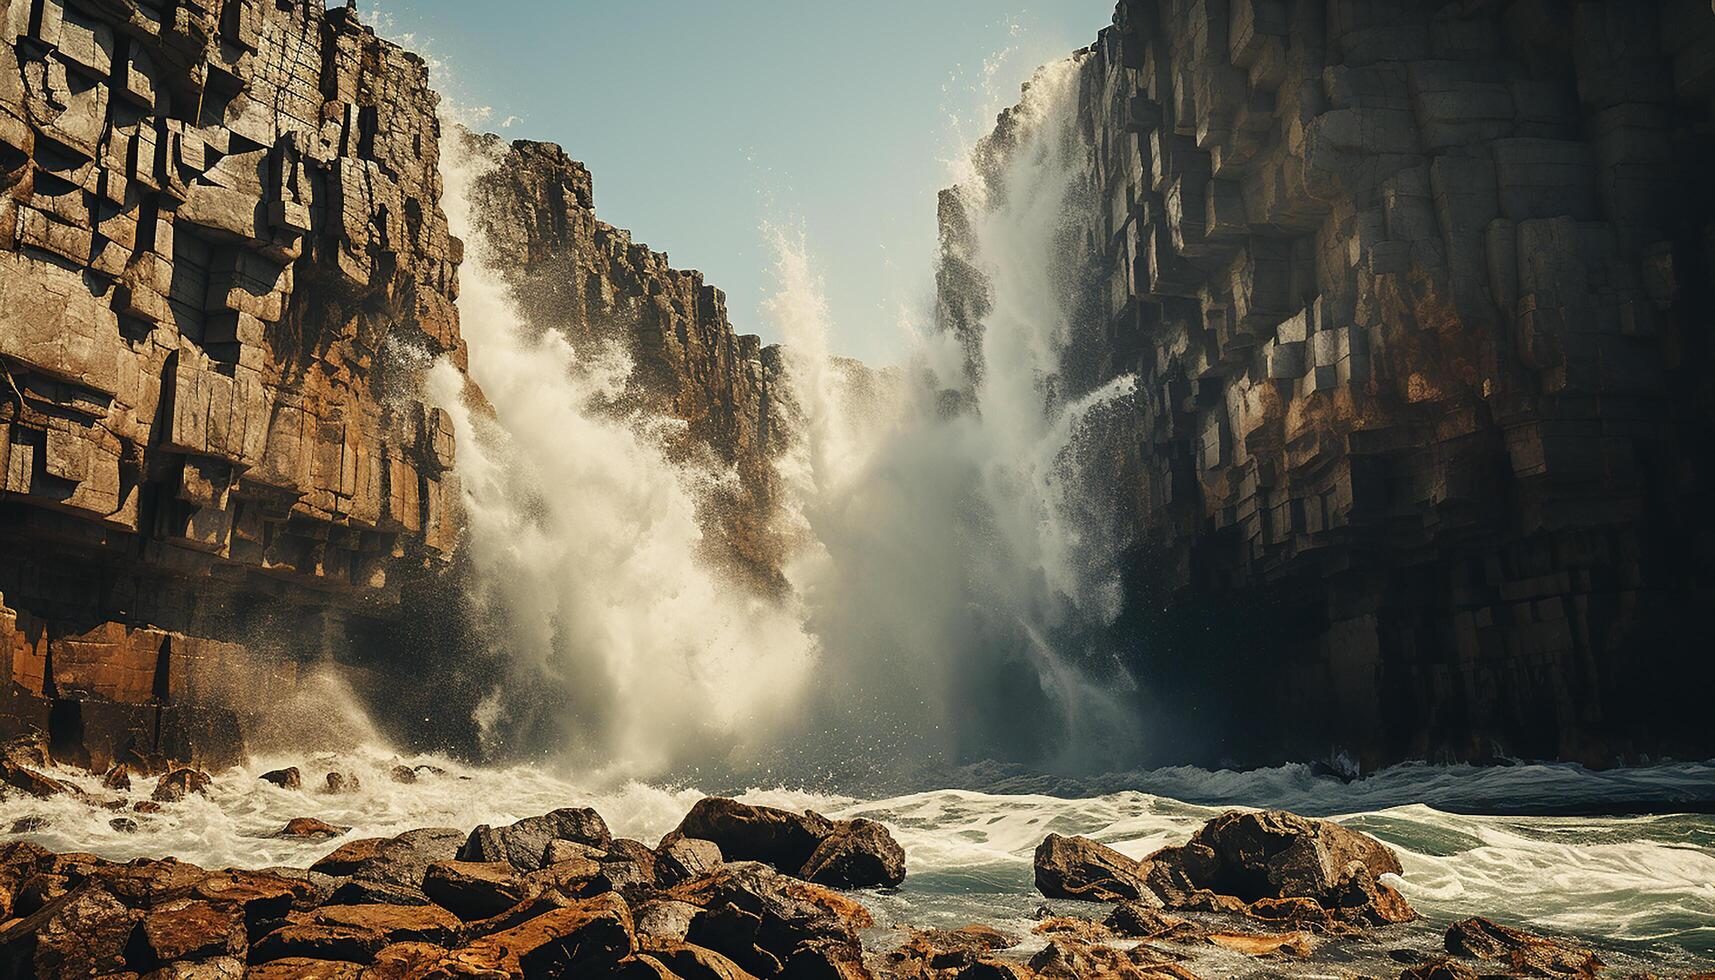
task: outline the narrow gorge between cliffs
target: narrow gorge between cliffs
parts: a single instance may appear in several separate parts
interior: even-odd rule
[[[704,796],[884,825],[906,855],[903,884],[851,891],[871,917],[860,952],[895,951],[911,929],[991,928],[1025,937],[1015,961],[1058,947],[1048,924],[1107,912],[1041,887],[1044,835],[1083,837],[1145,860],[1233,808],[1285,809],[1370,835],[1394,849],[1401,873],[1371,873],[1422,918],[1387,935],[1306,927],[1302,956],[1209,941],[1173,961],[1200,976],[1392,976],[1439,962],[1448,926],[1476,914],[1594,948],[1614,975],[1698,975],[1715,965],[1715,762],[1699,604],[1714,594],[1699,500],[1707,484],[1707,326],[1715,304],[1715,194],[1694,179],[1715,157],[1715,62],[1715,12],[1671,0],[1638,27],[1618,4],[1123,0],[1094,45],[1041,67],[949,170],[934,267],[914,270],[926,302],[900,313],[908,346],[891,366],[841,357],[812,226],[771,224],[770,344],[736,330],[721,289],[596,216],[592,174],[557,145],[485,136],[431,90],[431,67],[343,10],[236,0],[206,28],[222,54],[185,55],[198,32],[154,24],[153,48],[102,3],[0,3],[17,70],[1,70],[0,181],[0,450],[0,650],[12,659],[0,712],[0,824],[9,842],[118,862],[171,856],[206,868],[306,869],[340,845],[430,828],[500,827],[563,807],[593,807],[618,837],[663,844]],[[1204,892],[1176,909],[1268,921],[1270,897]],[[182,763],[207,771],[207,784],[168,800],[150,789]],[[114,104],[80,143],[77,99],[112,84]],[[0,954],[30,919],[5,878]],[[157,176],[98,176],[157,152]],[[313,815],[325,837],[280,831]]]

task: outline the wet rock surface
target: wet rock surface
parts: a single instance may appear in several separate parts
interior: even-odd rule
[[[712,842],[727,861],[761,861],[781,872],[836,887],[898,886],[905,878],[904,852],[883,825],[867,820],[833,821],[813,811],[797,813],[777,808],[744,804],[727,798],[706,798],[695,805],[666,841],[686,839]]]
[[[1704,500],[1715,475],[1698,439],[1711,426],[1711,374],[1678,350],[1703,350],[1715,307],[1703,286],[1715,261],[1715,212],[1702,176],[1715,168],[1715,10],[1701,0],[1281,2],[1277,0],[1120,0],[1112,24],[1078,60],[1070,114],[1084,165],[1061,237],[1068,274],[1057,301],[1071,323],[1053,390],[1069,401],[1131,376],[1136,382],[1097,479],[1112,489],[1136,558],[1126,569],[1133,672],[1151,683],[1150,740],[1160,764],[1280,763],[1347,746],[1366,769],[1408,759],[1558,758],[1605,766],[1640,753],[1705,758],[1715,749],[1704,702],[1715,665],[1699,654],[1714,546]],[[938,321],[971,351],[980,350],[991,298],[968,204],[994,191],[1032,113],[1007,111],[975,157],[994,168],[941,198]]]
[[[51,731],[55,759],[101,771],[123,762],[137,775],[158,775],[172,760],[214,770],[238,762],[254,711],[295,688],[299,662],[347,622],[398,617],[406,580],[431,581],[449,556],[458,528],[451,422],[419,389],[434,356],[465,364],[455,301],[462,245],[451,237],[440,202],[438,102],[424,60],[379,37],[343,5],[242,0],[157,4],[15,0],[0,17],[0,386],[0,670],[0,732]],[[50,791],[25,773],[0,766],[7,783]]]
[[[958,928],[882,928],[866,903],[889,892],[843,892],[757,860],[726,858],[711,840],[683,835],[686,827],[727,837],[734,846],[774,847],[808,827],[836,842],[843,826],[863,840],[886,828],[708,798],[654,848],[612,836],[594,810],[570,808],[475,833],[436,828],[344,842],[306,869],[207,870],[166,858],[119,863],[17,843],[0,846],[0,976],[295,977],[408,978],[588,976],[665,980],[838,978],[842,980],[1177,980],[1234,976],[1396,976],[1404,980],[1467,980],[1475,977],[1589,980],[1603,974],[1604,961],[1582,946],[1475,917],[1440,930],[1403,915],[1351,914],[1350,882],[1397,874],[1393,854],[1367,835],[1284,812],[1230,813],[1211,820],[1188,841],[1139,861],[1079,838],[1051,837],[1037,855],[1050,864],[1049,889],[1078,888],[1078,898],[1041,911],[1027,934],[980,923]],[[472,847],[524,855],[541,844],[541,861],[465,860]],[[1173,868],[1176,893],[1151,890],[1156,867]]]

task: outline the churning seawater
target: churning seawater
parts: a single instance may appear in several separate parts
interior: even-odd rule
[[[1229,806],[1279,807],[1338,819],[1393,844],[1406,867],[1399,888],[1433,926],[1473,914],[1573,936],[1674,969],[1715,961],[1715,817],[1690,813],[1715,806],[1715,762],[1599,772],[1561,764],[1496,768],[1400,766],[1348,784],[1299,765],[1240,773],[1183,768],[1131,771],[1107,752],[1133,745],[1125,676],[1088,677],[1069,638],[1115,613],[1114,541],[1092,530],[1073,457],[1084,423],[1129,396],[1126,377],[1072,399],[1052,393],[1070,328],[1050,259],[1085,162],[1066,128],[1076,75],[1068,63],[1040,74],[1020,110],[1018,144],[1000,170],[959,172],[972,222],[972,261],[989,282],[989,308],[975,342],[929,331],[891,386],[892,412],[855,412],[850,373],[828,354],[826,309],[802,249],[781,237],[781,294],[769,309],[788,342],[803,438],[780,462],[788,519],[804,545],[788,566],[791,596],[754,596],[700,562],[699,486],[727,475],[687,468],[664,451],[658,430],[672,421],[621,412],[630,364],[622,350],[575,350],[566,338],[526,323],[474,230],[470,185],[492,161],[455,159],[446,176],[449,217],[470,244],[459,307],[483,404],[469,405],[459,372],[438,366],[428,392],[456,422],[475,600],[498,611],[511,664],[479,717],[487,734],[543,725],[519,714],[552,703],[562,744],[533,764],[474,766],[435,756],[400,757],[382,745],[350,700],[331,688],[293,712],[331,728],[269,741],[246,766],[216,774],[207,794],[138,814],[129,833],[110,824],[120,813],[69,797],[0,799],[0,829],[53,849],[124,859],[170,855],[208,867],[306,866],[344,841],[428,826],[499,824],[566,806],[594,806],[617,834],[655,843],[704,792],[885,822],[907,850],[908,877],[899,891],[862,893],[883,928],[990,923],[1025,935],[1042,900],[1032,887],[1032,851],[1048,832],[1087,835],[1137,857],[1181,840]],[[861,796],[819,791],[807,775],[855,761],[821,754],[807,730],[869,759],[983,758],[1028,745],[1034,767],[954,767]],[[746,790],[699,764],[761,758],[789,743],[808,745],[805,765]],[[147,800],[151,780],[117,794],[89,773],[54,771],[99,802]],[[337,841],[276,838],[289,819],[307,816],[350,829]],[[290,764],[304,771],[306,790],[277,788],[257,776]],[[344,794],[316,792],[324,772],[355,773],[362,788]],[[391,780],[397,764],[439,767],[413,784]],[[946,392],[962,394],[966,411],[942,412]],[[1123,771],[1076,780],[1044,772]]]
[[[1715,803],[1715,762],[1598,772],[1571,765],[1527,765],[1499,768],[1400,766],[1347,784],[1297,765],[1245,772],[1166,769],[1102,777],[1112,790],[1078,797],[1019,791],[1027,777],[1009,773],[995,790],[933,789],[873,800],[776,786],[733,793],[746,802],[817,810],[835,817],[865,816],[885,822],[907,851],[908,877],[899,891],[859,893],[885,930],[897,925],[954,927],[980,921],[1026,935],[1038,906],[1101,917],[1099,907],[1043,900],[1032,887],[1032,853],[1046,833],[1083,834],[1136,857],[1184,840],[1212,816],[1233,805],[1276,806],[1327,816],[1381,838],[1399,851],[1405,872],[1397,885],[1432,927],[1479,913],[1503,922],[1575,937],[1666,970],[1715,964],[1715,818],[1705,813],[1619,816],[1488,815],[1451,812],[1474,804],[1553,812],[1708,808]],[[244,767],[217,774],[206,796],[166,805],[159,814],[134,814],[138,829],[128,834],[108,825],[115,813],[68,797],[38,800],[14,796],[0,803],[0,828],[33,816],[46,824],[17,836],[56,850],[85,850],[114,860],[171,855],[206,866],[306,866],[344,841],[428,826],[498,824],[565,806],[593,806],[618,834],[655,844],[704,793],[699,787],[643,783],[589,784],[542,766],[482,769],[435,756],[400,757],[372,744],[346,753],[260,756]],[[273,837],[291,817],[312,816],[351,829],[336,841],[301,841]],[[95,776],[65,769],[52,774],[78,785],[97,800],[147,800],[153,781],[139,780],[128,794],[104,790]],[[306,789],[282,789],[257,779],[260,772],[287,765],[301,767]],[[360,790],[339,795],[318,791],[323,773],[336,769],[360,777]],[[431,764],[446,771],[407,785],[392,781],[389,771],[400,764]]]

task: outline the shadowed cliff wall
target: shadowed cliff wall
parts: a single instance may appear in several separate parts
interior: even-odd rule
[[[1129,612],[1117,638],[1140,667],[1161,759],[1264,761],[1352,748],[1367,764],[1408,757],[1484,758],[1503,753],[1608,763],[1650,752],[1707,753],[1715,743],[1700,698],[1712,675],[1701,613],[1710,606],[1708,288],[1715,248],[1711,195],[1715,17],[1705,3],[1125,0],[1085,62],[1079,123],[1094,173],[1082,225],[1089,290],[1067,299],[1086,310],[1058,383],[1074,392],[1127,372],[1139,375],[1134,439],[1113,479],[1133,514]],[[965,268],[957,198],[943,198],[942,322],[951,330],[981,330],[982,279]],[[1005,153],[1006,117],[992,142]]]

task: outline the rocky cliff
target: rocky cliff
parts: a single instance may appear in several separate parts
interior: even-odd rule
[[[774,589],[781,587],[781,546],[771,527],[778,489],[770,455],[784,446],[791,422],[776,396],[782,364],[777,348],[764,348],[756,335],[737,334],[729,322],[723,291],[704,282],[701,272],[673,269],[667,255],[633,241],[629,232],[596,219],[591,173],[556,145],[522,141],[503,147],[495,137],[477,138],[480,153],[495,164],[477,185],[477,216],[497,266],[505,270],[517,301],[535,328],[561,331],[586,356],[612,344],[632,361],[626,406],[687,423],[670,448],[675,457],[737,474],[736,485],[716,485],[704,507],[715,544],[712,555]]]
[[[463,362],[454,299],[460,250],[439,207],[437,108],[423,60],[379,39],[347,9],[324,10],[321,0],[0,1],[0,502],[0,648],[6,658],[0,729],[43,728],[57,756],[102,768],[115,758],[222,760],[241,750],[241,716],[291,683],[295,662],[325,652],[347,615],[388,617],[403,579],[446,556],[457,533],[452,436],[443,416],[417,396],[418,376],[434,354]]]
[[[1071,391],[1129,372],[1139,377],[1134,441],[1114,479],[1131,507],[1134,542],[1124,642],[1151,690],[1163,755],[1261,761],[1352,748],[1367,762],[1413,757],[1483,758],[1497,752],[1608,763],[1643,752],[1707,752],[1712,746],[1703,697],[1712,675],[1701,623],[1712,597],[1709,473],[1711,276],[1715,271],[1715,14],[1703,0],[1498,0],[1488,1],[1126,0],[1083,62],[1078,125],[1090,159],[1089,206],[1078,218],[1089,285],[1061,379]],[[953,329],[971,329],[982,286],[960,267],[960,214],[944,201],[942,311]]]

